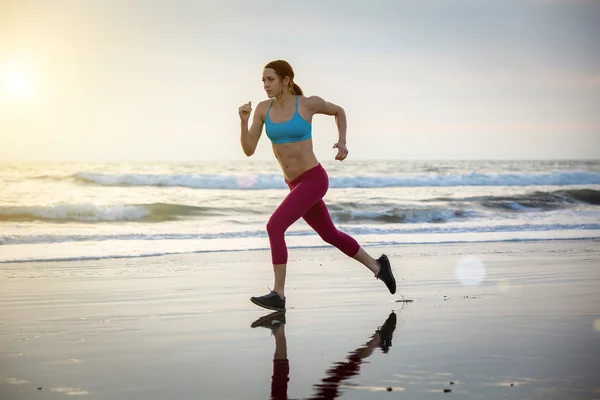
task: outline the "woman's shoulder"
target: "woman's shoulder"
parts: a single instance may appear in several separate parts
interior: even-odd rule
[[[301,104],[306,107],[310,109],[316,109],[323,100],[320,96],[315,95],[307,96],[301,95],[303,96],[298,96],[299,100],[299,104]]]
[[[268,108],[271,103],[272,100],[271,99],[267,99],[259,102],[256,108],[255,112],[262,114],[263,116],[265,115]]]
[[[267,99],[259,102],[257,107],[268,107],[271,103],[274,100],[272,99]]]

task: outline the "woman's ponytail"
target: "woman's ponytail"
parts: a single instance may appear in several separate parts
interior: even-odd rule
[[[299,95],[303,95],[303,92],[301,88],[295,83],[293,83],[292,92],[292,94]]]

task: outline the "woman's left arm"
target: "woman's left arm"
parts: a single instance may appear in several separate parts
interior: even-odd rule
[[[333,145],[333,148],[337,148],[338,152],[335,159],[342,161],[348,156],[348,150],[346,144],[346,139],[347,121],[346,114],[343,108],[335,104],[326,101],[320,97],[316,96],[306,97],[308,107],[313,114],[322,114],[335,116],[335,120],[338,131],[338,142]]]

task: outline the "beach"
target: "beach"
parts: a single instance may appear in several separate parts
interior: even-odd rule
[[[600,399],[600,51],[600,0],[553,0],[332,2],[84,1],[5,1],[0,7],[0,400],[26,400],[79,398],[99,400],[416,399]],[[286,295],[287,310],[275,312],[257,306],[262,295],[276,303],[274,289]],[[384,254],[388,256],[398,284],[394,292]]]
[[[399,289],[394,296],[362,266],[332,247],[290,249],[287,284],[287,310],[282,332],[250,325],[270,312],[253,305],[248,297],[266,293],[272,281],[269,251],[229,251],[133,258],[9,263],[0,269],[0,395],[7,400],[80,396],[92,399],[153,399],[176,398],[226,399],[268,399],[274,393],[281,398],[342,398],[347,399],[438,398],[442,396],[465,399],[600,399],[600,386],[595,372],[600,365],[600,240],[493,242],[382,246],[367,248],[374,257],[385,252],[391,259]],[[287,349],[285,360],[273,361],[283,342]],[[380,340],[386,330],[386,344]]]

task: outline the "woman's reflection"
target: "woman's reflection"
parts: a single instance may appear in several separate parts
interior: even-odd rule
[[[344,361],[337,362],[326,372],[327,376],[319,383],[315,385],[316,393],[309,399],[334,399],[340,395],[339,386],[341,382],[358,374],[362,361],[371,355],[375,347],[380,347],[385,354],[392,345],[392,338],[396,325],[397,318],[395,313],[391,312],[383,325],[376,330],[367,343],[349,353]],[[253,323],[251,327],[264,327],[270,329],[275,339],[275,350],[273,360],[273,370],[271,390],[271,400],[287,400],[287,389],[289,378],[289,361],[287,357],[287,347],[285,333],[285,311],[280,311],[261,317]]]

